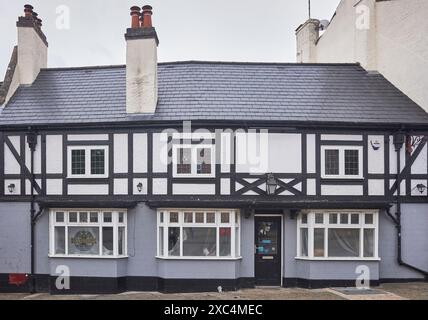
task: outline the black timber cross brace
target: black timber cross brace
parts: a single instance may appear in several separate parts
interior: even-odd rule
[[[397,191],[397,187],[399,183],[401,183],[404,179],[409,177],[411,170],[411,168],[414,163],[422,151],[427,142],[428,137],[426,136],[425,135],[415,150],[407,160],[406,164],[403,169],[399,174],[398,178],[394,183],[389,191],[390,195],[392,195]],[[397,167],[397,171],[401,170]],[[407,150],[403,151],[407,153]],[[401,195],[396,195],[399,196]]]
[[[257,179],[256,181],[250,183],[243,178],[236,178],[236,182],[244,186],[234,193],[238,195],[242,195],[247,192],[251,191],[255,192],[260,195],[267,195],[266,190],[259,189],[259,186],[266,182],[266,177]],[[297,178],[287,183],[286,183],[279,179],[276,179],[278,186],[277,190],[275,191],[275,195],[280,195],[283,191],[288,191],[294,195],[301,195],[302,192],[293,187],[302,182],[302,179]]]
[[[31,183],[34,187],[38,194],[42,194],[42,191],[36,180],[33,175],[30,171],[26,166],[25,161],[19,154],[14,146],[7,135],[6,137],[5,135],[4,140],[7,146],[18,163],[20,165],[21,171],[24,175],[26,179],[30,180]]]

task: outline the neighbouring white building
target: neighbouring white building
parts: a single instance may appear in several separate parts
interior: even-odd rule
[[[322,63],[359,62],[365,69],[378,71],[397,87],[426,110],[428,110],[428,77],[426,73],[428,69],[428,18],[428,0],[342,0],[339,5],[327,29],[321,34],[319,20],[311,19],[300,25],[296,31],[297,41],[297,62],[306,62]]]

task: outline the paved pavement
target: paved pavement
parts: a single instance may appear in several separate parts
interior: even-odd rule
[[[361,293],[355,290],[346,290],[334,288],[318,289],[286,288],[261,288],[240,290],[234,292],[212,293],[192,293],[164,294],[157,292],[128,292],[112,295],[57,295],[53,296],[46,293],[40,293],[32,295],[26,294],[0,294],[0,300],[165,300],[270,300],[405,300],[409,299],[420,300],[428,300],[428,282],[418,282],[416,283],[384,284],[379,287],[373,288],[374,290]]]

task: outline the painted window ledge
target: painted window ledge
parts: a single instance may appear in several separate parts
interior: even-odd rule
[[[48,255],[49,258],[53,258],[68,259],[107,259],[111,260],[118,259],[126,259],[129,257],[128,255],[124,256],[108,256],[90,255]]]
[[[299,260],[316,261],[381,261],[381,259],[380,258],[362,257],[295,257],[295,260]]]
[[[242,259],[241,255],[240,257],[172,257],[156,256],[156,259],[165,260],[193,260],[212,261],[235,261],[240,260]]]

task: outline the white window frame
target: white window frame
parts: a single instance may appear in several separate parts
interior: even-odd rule
[[[379,234],[379,211],[375,210],[313,210],[311,211],[304,211],[300,213],[297,219],[297,254],[295,258],[300,260],[370,260],[379,261],[378,240]],[[328,257],[328,230],[333,228],[338,229],[360,229],[359,250],[360,254],[359,257]],[[324,228],[324,257],[314,257],[314,229],[318,228]],[[364,229],[374,229],[374,248],[373,257],[364,257]],[[301,228],[308,228],[308,256],[301,256]],[[330,224],[329,219],[330,214],[338,214],[338,224]],[[340,224],[340,214],[348,214],[348,224]],[[359,224],[351,224],[351,214],[359,214]],[[373,224],[365,224],[365,214],[373,214]],[[323,223],[319,224],[315,223],[315,214],[323,214]],[[303,225],[302,220],[302,214],[307,214],[307,223]]]
[[[128,235],[127,220],[127,209],[112,209],[108,208],[104,209],[90,209],[86,208],[74,209],[66,209],[60,208],[58,209],[50,209],[49,216],[49,257],[56,258],[98,258],[107,259],[128,258],[127,248],[128,246],[127,239]],[[99,254],[68,254],[68,227],[99,227]],[[103,255],[102,245],[103,243],[102,227],[113,227],[113,255]],[[65,254],[55,254],[55,227],[65,227]],[[124,239],[125,237],[123,254],[119,255],[118,239],[119,235],[119,227],[125,227],[125,232]],[[103,222],[103,212],[112,212],[112,222]],[[70,212],[77,212],[77,222],[69,222],[68,216]],[[81,223],[79,212],[87,212],[88,216],[88,222]],[[94,223],[90,223],[90,213],[97,212],[98,216],[98,222]],[[64,212],[64,222],[56,222],[56,212]],[[123,222],[119,222],[119,213],[123,213]]]
[[[67,162],[68,172],[68,178],[107,178],[109,174],[109,146],[68,146],[67,154],[68,164]],[[104,162],[104,174],[91,174],[91,150],[104,150],[105,157]],[[72,174],[72,150],[85,150],[85,174]]]
[[[157,209],[157,253],[156,258],[162,259],[179,260],[236,260],[241,259],[241,239],[241,218],[240,211],[236,209],[178,209],[170,208],[168,209]],[[216,227],[216,256],[183,256],[183,227],[208,228]],[[168,227],[176,227],[180,228],[180,256],[168,256]],[[220,236],[219,229],[222,228],[231,228],[231,256],[220,256]],[[193,212],[193,223],[184,223],[184,212]],[[204,223],[195,223],[195,212],[204,212]],[[178,223],[171,223],[169,217],[170,212],[178,212]],[[212,213],[215,212],[215,223],[207,223],[206,221],[207,213]],[[228,212],[230,219],[229,223],[221,223],[221,213]],[[160,239],[160,233],[159,231],[162,226],[163,230],[163,255],[161,254]],[[161,214],[163,214],[163,222],[160,221]]]
[[[326,179],[330,178],[339,179],[363,179],[363,146],[328,146],[321,146],[321,177]],[[325,172],[325,150],[339,150],[339,174],[335,175],[327,174]],[[359,166],[359,175],[349,175],[345,174],[345,150],[358,150],[359,158],[358,156]]]
[[[215,146],[212,144],[177,144],[173,146],[173,153],[172,157],[173,171],[173,177],[191,177],[189,178],[199,177],[204,178],[215,177]],[[211,153],[211,174],[197,174],[197,149],[210,149]],[[191,149],[191,173],[189,174],[177,173],[177,155],[178,149],[188,148]]]

